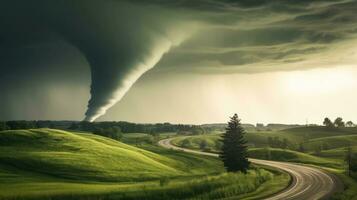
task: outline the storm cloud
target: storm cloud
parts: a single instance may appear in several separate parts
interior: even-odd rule
[[[195,73],[254,73],[268,71],[302,69],[317,67],[322,63],[328,65],[335,62],[342,63],[349,63],[355,50],[357,31],[357,0],[325,0],[309,1],[277,0],[273,1],[263,0],[180,0],[174,1],[152,0],[137,0],[131,1],[109,0],[47,1],[43,0],[27,1],[14,0],[16,1],[5,1],[0,9],[0,47],[1,57],[0,61],[1,77],[0,84],[4,91],[10,93],[8,81],[14,77],[18,77],[22,73],[26,78],[43,73],[49,79],[54,79],[58,76],[62,77],[69,72],[75,72],[71,80],[86,80],[86,73],[82,74],[83,66],[89,66],[91,75],[90,94],[85,120],[92,121],[99,117],[122,98],[134,83],[146,72],[154,67],[159,71],[171,71]],[[32,56],[37,51],[42,52],[50,46],[56,56]],[[56,69],[53,73],[49,72],[51,67]],[[56,82],[62,82],[59,77]]]

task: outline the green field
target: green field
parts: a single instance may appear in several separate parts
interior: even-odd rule
[[[249,147],[248,152],[250,157],[254,158],[272,160],[283,161],[307,164],[325,168],[339,175],[345,184],[345,192],[335,199],[353,199],[353,197],[357,196],[357,182],[345,175],[346,165],[344,160],[346,156],[347,147],[351,146],[354,152],[357,152],[357,128],[334,128],[330,129],[325,127],[300,127],[296,128],[274,131],[247,132],[245,136]],[[205,151],[214,152],[218,152],[220,145],[220,134],[215,133],[215,134],[184,136],[179,138],[175,138],[172,143],[178,146],[184,146],[188,148]],[[279,148],[271,148],[268,138],[279,138],[280,141],[286,140],[288,145],[285,149]],[[204,140],[206,148],[202,149],[202,144]],[[298,152],[302,150],[303,152]]]
[[[269,160],[273,160],[289,162],[301,163],[308,164],[316,165],[328,168],[339,169],[343,169],[344,165],[340,160],[336,159],[325,158],[312,155],[295,151],[285,149],[269,148],[252,148],[254,149],[249,149],[249,157],[253,158]]]
[[[162,139],[174,136],[178,134],[172,132],[168,132],[166,133],[162,133],[158,134],[155,136],[145,133],[125,133],[121,139],[121,142],[136,146],[140,146],[144,144],[155,144],[161,139]]]
[[[269,146],[268,138],[277,138],[281,141],[285,139],[287,140],[288,146],[287,148],[294,150],[298,150],[299,146],[302,145],[308,154],[314,152],[317,148],[321,148],[321,151],[329,150],[339,148],[344,148],[349,145],[353,146],[357,146],[357,128],[337,128],[329,129],[325,127],[318,127],[302,127],[282,130],[280,131],[267,131],[251,132],[247,132],[245,136],[249,146],[255,148],[260,148]],[[206,141],[209,151],[216,151],[219,149],[220,143],[219,145],[220,134],[215,133],[215,134],[200,135],[196,135],[189,138],[190,142],[190,148],[196,149],[200,149],[200,144],[202,140]],[[182,145],[183,139],[176,139],[172,142],[180,147]]]
[[[0,131],[0,199],[106,199],[162,199],[185,198],[203,199],[212,198],[238,197],[242,199],[255,199],[281,190],[288,184],[289,178],[286,174],[276,171],[266,170],[258,168],[252,168],[248,174],[226,174],[221,163],[217,158],[193,155],[182,152],[168,150],[152,145],[147,144],[136,147],[103,137],[87,133],[72,132],[49,129],[32,129],[34,130]],[[134,134],[125,136],[129,138],[146,137],[146,135]],[[168,134],[159,137],[166,137],[173,134]]]
[[[344,169],[345,165],[343,160],[346,153],[346,147],[350,145],[357,150],[357,128],[350,128],[328,129],[325,127],[300,127],[279,131],[247,132],[245,136],[249,146],[249,153],[251,157],[256,158],[272,160],[286,161],[320,165],[320,166],[338,169]],[[220,134],[210,134],[206,135],[200,135],[180,137],[173,139],[172,143],[178,146],[186,146],[188,148],[199,150],[202,142],[204,141],[207,146],[206,148],[201,150],[213,152],[218,152],[220,145]],[[289,146],[285,149],[269,147],[268,137],[272,138],[287,139]],[[304,148],[304,152],[298,152],[298,148],[299,144],[302,144]],[[320,148],[319,152],[316,152],[316,148]]]

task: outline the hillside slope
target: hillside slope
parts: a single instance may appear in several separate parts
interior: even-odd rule
[[[336,128],[329,128],[322,126],[311,126],[307,127],[301,127],[283,130],[278,132],[283,134],[287,134],[291,136],[302,137],[306,139],[312,139],[325,137],[338,136],[350,135],[355,134],[357,135],[357,128],[346,127]]]
[[[48,129],[33,129],[32,130],[0,131],[0,199],[65,199],[72,200],[122,199],[132,200],[137,199],[194,199],[225,198],[235,196],[240,196],[256,198],[274,193],[285,188],[289,181],[289,175],[277,171],[271,171],[253,167],[247,174],[238,173],[226,174],[221,161],[215,157],[193,155],[183,152],[165,149],[154,145],[140,146],[146,149],[142,149],[100,136],[91,134]]]
[[[154,153],[130,146],[113,140],[90,134],[82,133],[73,133],[64,131],[47,129],[37,129],[35,130],[29,130],[7,131],[0,132],[0,162],[2,166],[13,167],[22,170],[40,173],[58,178],[65,178],[98,181],[132,181],[138,179],[150,179],[165,176],[175,176],[183,173],[173,167],[177,161]]]

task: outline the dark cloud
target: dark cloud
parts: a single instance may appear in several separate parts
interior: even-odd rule
[[[155,66],[160,70],[191,71],[202,73],[260,72],[270,70],[290,70],[289,64],[295,64],[291,69],[296,68],[296,63],[309,61],[312,56],[324,55],[348,42],[353,43],[357,32],[357,18],[355,14],[357,4],[356,0],[272,0],[178,0],[174,1],[154,0],[111,0],[101,1],[97,0],[57,1],[36,0],[32,1],[14,0],[3,1],[0,10],[0,44],[1,84],[5,89],[12,86],[5,83],[14,77],[19,81],[42,75],[49,81],[56,79],[59,83],[62,77],[73,77],[68,79],[86,83],[80,67],[73,70],[73,66],[88,66],[91,71],[91,96],[86,114],[86,120],[94,120],[105,113],[107,109],[120,100],[140,76]],[[76,77],[66,75],[74,73]]]
[[[181,45],[168,53],[157,66],[160,69],[166,70],[171,67],[175,70],[179,67],[187,71],[194,71],[202,73],[213,71],[218,74],[220,68],[222,73],[242,72],[260,72],[266,70],[283,70],[296,69],[296,65],[304,61],[300,68],[313,67],[320,67],[317,62],[308,66],[306,62],[314,57],[320,59],[326,55],[326,62],[334,60],[341,60],[345,52],[341,51],[344,47],[349,48],[355,44],[355,30],[357,26],[357,19],[354,12],[357,8],[357,1],[254,1],[250,2],[234,1],[223,1],[231,7],[236,9],[227,9],[225,13],[205,15],[207,25],[203,30],[195,34]],[[293,63],[292,67],[287,66],[287,63]]]
[[[48,44],[54,41],[62,40],[77,48],[87,60],[91,69],[91,97],[86,114],[86,120],[92,120],[101,115],[111,106],[124,95],[131,86],[144,72],[153,67],[163,54],[180,39],[177,33],[170,33],[170,28],[176,20],[168,20],[174,17],[168,12],[163,19],[158,18],[166,11],[155,14],[155,9],[158,13],[157,8],[146,6],[145,8],[118,1],[108,1],[104,2],[96,1],[63,1],[59,2],[37,1],[32,2],[20,1],[12,1],[2,8],[2,49],[17,49],[19,56],[22,52],[21,49],[27,46],[42,44]],[[20,62],[27,63],[26,58]],[[150,12],[145,11],[150,7]]]

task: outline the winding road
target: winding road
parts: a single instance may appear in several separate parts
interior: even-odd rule
[[[272,196],[265,198],[267,200],[313,200],[328,199],[334,193],[342,188],[339,179],[334,175],[319,169],[315,168],[292,163],[273,161],[254,159],[248,159],[253,163],[267,166],[276,168],[285,171],[290,175],[292,179],[291,184],[287,188],[280,192]],[[198,151],[179,147],[171,144],[171,140],[174,138],[170,138],[159,141],[159,145],[166,148],[178,150],[203,155],[218,157],[218,154]]]

